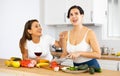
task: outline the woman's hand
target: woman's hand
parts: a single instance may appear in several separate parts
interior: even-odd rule
[[[80,52],[72,52],[68,54],[67,57],[72,58],[70,59],[75,59],[79,57],[80,57]]]
[[[63,39],[64,37],[64,32],[61,32],[59,36],[60,39]]]

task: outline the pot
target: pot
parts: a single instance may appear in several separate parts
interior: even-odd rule
[[[62,52],[62,48],[58,47],[52,46],[55,50],[55,52]]]
[[[105,55],[109,53],[109,48],[107,47],[101,47],[101,54],[104,55],[105,53]]]

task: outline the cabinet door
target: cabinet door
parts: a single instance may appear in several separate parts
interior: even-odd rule
[[[96,0],[93,0],[93,17],[92,15],[93,19],[93,22],[98,24],[105,23],[105,22],[107,19],[107,0],[98,0],[100,1]]]
[[[101,24],[104,20],[105,21],[107,6],[107,0],[98,0],[100,1],[96,0],[45,0],[45,24],[51,25],[52,24],[70,24],[69,18],[68,20],[67,17],[68,10],[69,8],[74,5],[78,5],[82,7],[84,11],[84,15],[83,22],[84,24],[95,23]]]
[[[66,19],[65,18],[66,14],[65,10],[66,6],[66,4],[65,0],[45,0],[45,23],[46,25],[59,24],[65,24]]]
[[[103,23],[103,22],[106,18],[107,2],[107,0],[98,0],[100,1],[96,0],[77,0],[79,1],[79,5],[83,8],[84,12],[84,16],[83,23],[87,24],[90,23],[100,24]]]
[[[118,69],[118,61],[108,60],[98,60],[99,63],[102,69],[113,70],[117,71]]]
[[[0,76],[17,76],[17,75],[12,73],[0,72]]]
[[[119,60],[118,71],[120,71],[120,62]]]
[[[84,11],[84,14],[83,23],[91,23],[93,20],[93,0],[78,0],[79,2],[79,4],[77,5],[81,6]]]

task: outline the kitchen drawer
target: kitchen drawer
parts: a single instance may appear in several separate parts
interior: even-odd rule
[[[110,60],[98,60],[99,63],[102,69],[113,70],[117,71],[118,69],[118,61]]]

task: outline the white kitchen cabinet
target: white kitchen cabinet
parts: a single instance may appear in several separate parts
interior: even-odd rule
[[[106,16],[107,4],[107,0],[45,0],[45,24],[49,25],[56,24],[70,24],[69,18],[68,20],[67,17],[67,13],[69,8],[74,5],[78,5],[82,7],[84,11],[84,16],[83,23],[86,24],[90,24],[92,23],[97,24],[101,24],[104,20]]]
[[[84,18],[83,22],[86,23],[90,23],[99,24],[103,23],[103,22],[106,18],[107,4],[107,0],[98,0],[100,1],[96,0],[80,0],[81,2],[80,1],[80,5],[84,10]]]
[[[66,4],[65,0],[45,0],[45,23],[46,25],[59,24],[65,24],[66,22],[66,14],[65,10]]]
[[[16,74],[12,73],[10,73],[0,72],[0,76],[18,76]]]
[[[113,60],[98,60],[99,63],[102,69],[112,70],[117,71],[118,71],[119,65],[118,67],[119,63],[120,62]]]

